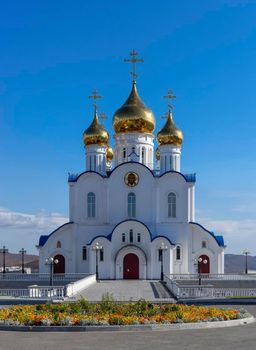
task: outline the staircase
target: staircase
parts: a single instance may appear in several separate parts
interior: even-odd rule
[[[158,281],[154,280],[109,280],[105,281],[100,281],[91,286],[84,290],[79,293],[76,298],[84,297],[86,300],[94,302],[101,301],[103,295],[107,293],[111,294],[115,300],[121,302],[136,301],[140,299],[145,299],[145,300],[157,303],[157,302],[161,303],[163,302],[172,303],[176,302],[171,293],[166,287],[165,285]]]

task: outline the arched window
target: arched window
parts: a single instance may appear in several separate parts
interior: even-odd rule
[[[56,248],[61,248],[61,242],[59,241],[57,241]]]
[[[206,241],[202,241],[202,248],[206,248]]]
[[[122,233],[122,242],[124,243],[126,240],[126,234],[124,233]]]
[[[130,243],[133,243],[133,231],[131,228],[129,231],[129,237]]]
[[[142,159],[142,164],[145,164],[145,149],[143,146],[141,155]]]
[[[87,194],[87,214],[88,218],[94,218],[95,216],[95,194],[92,192],[91,192]]]
[[[141,241],[141,233],[137,233],[137,242],[140,243]]]
[[[100,251],[100,261],[104,261],[104,252],[103,247]]]
[[[96,155],[94,155],[94,166],[93,170],[96,171]]]
[[[128,194],[128,217],[136,217],[136,195],[132,192]]]
[[[176,248],[176,260],[181,260],[181,248],[182,247],[178,246]]]
[[[176,216],[176,197],[175,193],[172,192],[168,194],[168,217],[175,218]]]
[[[126,157],[126,148],[123,148],[123,159],[127,158]]]
[[[87,260],[87,247],[85,246],[83,246],[82,252],[82,256],[83,260]]]

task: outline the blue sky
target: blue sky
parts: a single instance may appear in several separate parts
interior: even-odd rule
[[[162,97],[170,87],[177,96],[174,105],[174,117],[177,125],[183,130],[182,172],[197,172],[196,204],[197,208],[197,220],[213,230],[223,234],[227,244],[227,252],[239,252],[248,245],[254,255],[256,250],[256,184],[254,180],[256,176],[255,136],[256,84],[255,58],[256,50],[256,1],[223,0],[201,1],[98,1],[94,3],[87,1],[14,1],[5,2],[0,0],[0,141],[1,148],[0,197],[0,245],[6,244],[12,252],[24,247],[31,252],[35,252],[39,234],[47,233],[66,220],[68,213],[68,193],[67,172],[82,172],[85,166],[82,133],[91,121],[92,113],[91,101],[86,98],[95,87],[104,97],[99,106],[109,116],[105,124],[112,136],[112,115],[127,97],[130,89],[130,67],[122,61],[134,47],[146,61],[139,65],[138,90],[145,103],[154,111],[157,121],[157,131],[163,124],[161,117],[166,110],[166,102]]]

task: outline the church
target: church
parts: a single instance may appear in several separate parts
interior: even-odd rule
[[[122,106],[114,112],[112,124],[114,131],[114,150],[110,146],[109,134],[98,115],[97,99],[101,98],[95,90],[92,95],[94,108],[91,125],[83,132],[83,140],[85,151],[85,171],[80,174],[70,174],[68,179],[69,191],[69,222],[61,226],[48,235],[41,236],[38,243],[40,273],[48,272],[50,267],[46,265],[46,260],[50,257],[54,258],[54,273],[95,273],[99,279],[159,279],[165,274],[224,273],[224,241],[222,236],[216,235],[198,223],[195,217],[195,192],[196,178],[195,174],[186,174],[181,171],[181,151],[184,135],[174,122],[171,100],[175,97],[170,90],[166,97],[169,101],[165,124],[156,134],[157,149],[154,145],[155,119],[153,112],[143,102],[138,93],[136,79],[136,63],[142,61],[136,52],[132,51],[128,60],[132,65],[132,84],[130,94]]]

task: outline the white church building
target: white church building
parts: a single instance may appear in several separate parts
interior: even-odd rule
[[[94,91],[94,114],[92,122],[83,135],[86,170],[80,174],[69,175],[69,222],[61,226],[48,235],[41,235],[38,246],[40,259],[39,264],[41,273],[50,271],[44,261],[51,256],[59,262],[54,265],[54,273],[97,273],[100,279],[159,279],[162,273],[168,274],[219,273],[224,273],[224,251],[225,247],[223,237],[215,234],[196,222],[195,213],[195,190],[196,178],[195,174],[184,174],[181,170],[181,150],[183,139],[182,131],[175,126],[170,102],[165,124],[156,136],[158,146],[155,151],[154,141],[155,119],[153,112],[143,103],[137,91],[134,71],[131,92],[125,103],[113,115],[114,143],[114,151],[109,145],[110,139],[107,131],[98,118],[96,100],[99,96]],[[138,60],[133,52],[131,62],[135,65]],[[170,91],[166,97],[171,101],[173,96]]]

